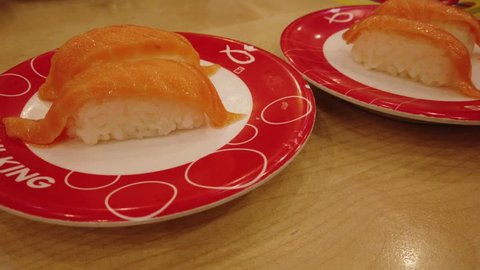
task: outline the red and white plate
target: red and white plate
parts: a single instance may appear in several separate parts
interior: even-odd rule
[[[333,95],[364,108],[392,116],[412,120],[428,122],[470,125],[480,125],[480,100],[467,97],[451,89],[435,87],[430,87],[405,79],[392,76],[379,72],[368,70],[353,61],[350,55],[351,46],[345,44],[341,35],[354,23],[372,13],[376,5],[366,6],[346,6],[317,11],[299,18],[286,27],[281,37],[281,49],[288,60],[297,70],[303,74],[304,78],[317,87]],[[480,67],[477,47],[472,58],[472,80],[476,86],[480,87]]]
[[[207,127],[186,131],[176,132],[168,136],[138,140],[102,143],[94,146],[86,145],[77,140],[71,140],[49,147],[34,146],[6,137],[3,125],[0,130],[0,208],[28,218],[58,224],[80,226],[122,226],[162,221],[199,212],[224,203],[240,196],[263,184],[292,160],[305,143],[313,128],[315,117],[315,104],[313,96],[305,81],[293,68],[274,55],[248,44],[224,38],[191,33],[183,33],[199,52],[204,62],[220,64],[223,68],[211,78],[216,87],[225,106],[231,111],[243,113],[247,116],[241,121],[221,129]],[[18,65],[0,75],[0,117],[16,115],[32,118],[41,118],[51,105],[37,98],[36,91],[47,76],[53,52],[48,52]]]

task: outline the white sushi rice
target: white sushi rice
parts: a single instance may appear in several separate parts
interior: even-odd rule
[[[353,59],[357,62],[362,64],[367,68],[386,72],[393,75],[410,78],[428,85],[436,86],[447,85],[450,77],[452,73],[450,60],[444,51],[440,48],[434,46],[425,40],[406,37],[398,34],[378,31],[366,31],[357,38],[352,49]]]
[[[164,101],[142,100],[129,100],[116,98],[116,99],[101,101],[91,101],[82,106],[74,116],[69,121],[67,125],[67,134],[71,137],[77,137],[89,144],[95,144],[101,141],[116,140],[123,140],[156,136],[166,135],[177,129],[190,129],[199,127],[205,125],[206,121],[204,113],[198,109],[187,106],[180,106],[176,103]]]

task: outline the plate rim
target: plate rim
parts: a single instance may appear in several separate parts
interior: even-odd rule
[[[292,157],[281,166],[261,181],[257,181],[258,184],[254,184],[243,190],[230,196],[214,202],[184,211],[165,216],[155,217],[140,221],[125,220],[117,221],[74,221],[42,217],[7,207],[0,204],[0,210],[6,213],[32,221],[44,223],[44,224],[57,225],[69,227],[90,228],[106,228],[129,227],[159,223],[181,218],[186,217],[210,210],[235,200],[268,183],[271,179],[275,177],[293,161],[301,151],[310,138],[311,131],[303,143],[294,151]],[[312,124],[312,132],[314,126]]]

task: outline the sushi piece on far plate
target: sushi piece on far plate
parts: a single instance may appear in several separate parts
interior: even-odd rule
[[[374,13],[376,15],[389,15],[407,19],[429,23],[450,33],[462,42],[471,54],[475,44],[480,45],[480,24],[474,16],[462,9],[444,4],[437,0],[389,0],[378,6]]]
[[[385,72],[394,75],[411,79],[432,86],[443,86],[455,89],[468,96],[480,98],[480,92],[473,84],[471,80],[471,61],[469,52],[462,42],[447,32],[427,23],[386,15],[373,15],[354,25],[343,34],[343,39],[349,44],[353,43],[352,54],[354,60],[362,64],[367,68]]]

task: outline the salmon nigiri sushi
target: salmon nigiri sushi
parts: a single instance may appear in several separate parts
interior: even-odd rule
[[[176,33],[148,27],[133,25],[117,25],[100,28],[97,28],[71,38],[60,47],[52,58],[51,63],[50,71],[45,83],[39,88],[39,96],[44,100],[53,100],[57,98],[62,90],[63,85],[77,74],[81,72],[93,64],[103,62],[146,59],[156,58],[163,59],[171,59],[188,63],[196,66],[200,68],[200,59],[199,55],[186,38]]]
[[[187,63],[158,59],[115,62],[110,62],[94,65],[66,83],[60,96],[55,100],[44,118],[39,120],[33,120],[16,117],[9,117],[2,119],[9,137],[18,138],[26,142],[37,144],[50,144],[65,131],[71,137],[78,137],[90,144],[113,139],[120,140],[161,135],[167,134],[176,129],[188,129],[205,125],[207,116],[213,126],[220,127],[230,124],[242,116],[226,111],[213,85],[205,74],[195,66]]]
[[[214,127],[224,127],[241,118],[243,115],[227,111],[220,98],[205,69],[200,64],[198,54],[182,36],[172,33],[162,33],[164,39],[174,39],[146,43],[137,48],[133,42],[127,46],[119,46],[115,41],[109,46],[105,44],[91,47],[89,42],[85,45],[88,49],[73,46],[67,42],[67,47],[59,49],[60,56],[55,55],[51,73],[43,86],[48,100],[52,99],[52,105],[43,119],[34,120],[17,117],[7,117],[2,120],[8,136],[12,138],[18,138],[27,143],[40,144],[44,145],[53,143],[60,135],[65,133],[70,137],[76,137],[89,144],[95,144],[101,141],[129,139],[165,135],[179,129],[192,129],[208,124]],[[76,51],[84,52],[84,56],[74,56]],[[146,30],[145,37],[151,37],[152,31]],[[72,66],[67,66],[68,61],[62,58],[72,59]],[[163,44],[159,49],[155,46]],[[114,39],[122,40],[121,36]]]
[[[474,16],[464,10],[444,4],[437,0],[389,0],[378,6],[374,13],[376,15],[389,15],[398,17],[432,24],[437,27],[450,33],[462,42],[467,48],[470,53],[472,52],[475,44],[480,45],[480,24]]]
[[[372,15],[354,25],[343,34],[344,40],[349,44],[353,44],[352,53],[353,59],[368,68],[385,72],[394,75],[409,78],[427,85],[449,87],[455,89],[468,96],[480,98],[480,92],[473,84],[471,80],[471,61],[469,52],[462,42],[447,32],[428,23],[386,15]]]

